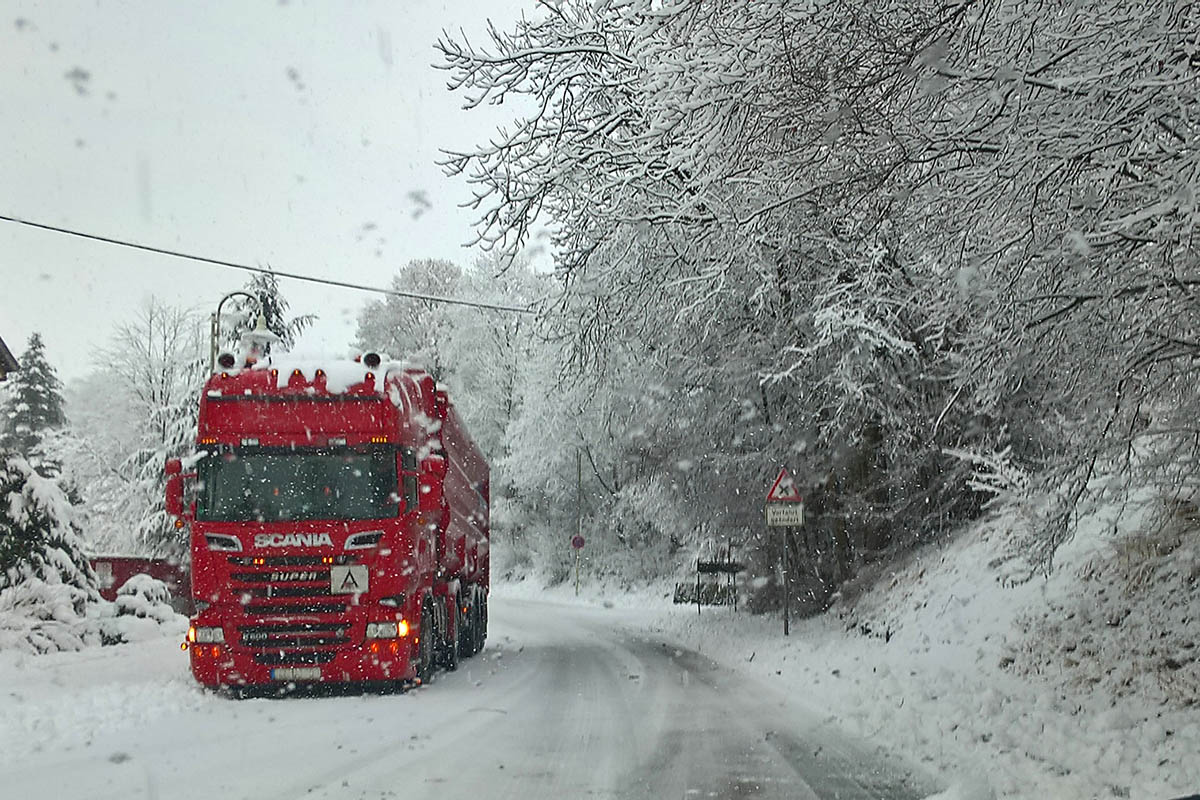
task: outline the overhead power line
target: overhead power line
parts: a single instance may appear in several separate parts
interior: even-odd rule
[[[532,308],[503,305],[371,286],[259,267],[172,250],[37,222],[0,214],[0,220],[33,228],[108,244],[222,267],[320,284],[432,302],[514,313],[535,313]]]

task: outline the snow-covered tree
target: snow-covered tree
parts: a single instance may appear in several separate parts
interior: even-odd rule
[[[808,547],[813,560],[847,545],[863,554],[930,536],[981,509],[975,465],[1004,452],[1007,471],[1037,476],[1027,491],[1058,494],[1057,512],[1022,548],[1043,564],[1070,531],[1070,513],[1099,469],[1153,442],[1156,473],[1144,476],[1169,490],[1195,491],[1172,465],[1200,461],[1195,435],[1199,266],[1194,241],[1197,176],[1196,24],[1187,7],[1163,0],[1134,5],[1102,0],[1051,13],[1040,3],[899,3],[892,0],[811,4],[567,0],[544,3],[508,31],[493,30],[486,47],[448,38],[441,45],[452,82],[472,106],[525,94],[521,117],[485,146],[448,157],[447,168],[474,183],[482,243],[510,253],[522,245],[539,213],[551,217],[562,296],[560,336],[569,337],[578,374],[602,372],[613,354],[640,346],[679,354],[662,371],[677,412],[703,414],[696,428],[716,430],[728,419],[722,403],[698,404],[703,392],[742,403],[766,422],[753,439],[763,462],[802,460],[830,523]],[[749,508],[745,499],[712,481],[704,495]]]
[[[195,435],[200,390],[206,377],[207,357],[202,320],[199,315],[150,299],[134,321],[119,326],[105,350],[105,369],[88,380],[86,392],[101,395],[72,409],[72,441],[68,443],[67,474],[81,490],[87,502],[89,539],[93,547],[121,552],[181,556],[187,547],[165,512],[163,498],[165,479],[163,470],[166,459],[189,452]]]
[[[87,618],[87,604],[99,602],[97,579],[84,554],[75,512],[63,491],[54,481],[41,477],[25,459],[11,451],[0,451],[0,649],[11,647],[30,648],[38,652],[78,648],[97,638]]]
[[[285,350],[294,346],[296,338],[316,320],[315,313],[289,317],[290,305],[280,290],[277,276],[270,273],[256,273],[241,289],[258,299],[255,304],[245,298],[237,296],[230,300],[234,321],[226,330],[226,344],[236,344],[243,333],[254,328],[259,313],[263,314],[266,327],[280,338],[280,343]]]
[[[0,447],[19,452],[45,474],[58,471],[54,453],[46,453],[45,440],[47,433],[63,426],[66,420],[63,408],[62,384],[52,364],[48,361],[40,334],[35,332],[30,337],[25,351],[20,358],[21,368],[10,377],[5,401],[0,411],[4,423],[0,430]]]
[[[419,364],[438,380],[442,380],[449,364],[446,351],[448,338],[461,310],[456,307],[408,297],[390,295],[384,300],[370,302],[360,313],[358,319],[357,341],[359,348],[375,350]],[[459,296],[464,286],[463,270],[452,262],[440,259],[416,259],[405,264],[391,280],[395,290],[441,297]]]

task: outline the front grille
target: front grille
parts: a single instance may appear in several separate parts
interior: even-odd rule
[[[242,606],[246,614],[253,615],[298,614],[345,613],[348,607],[348,602],[329,602],[261,604],[251,602]]]
[[[238,628],[242,645],[249,648],[271,649],[312,647],[317,646],[335,646],[349,643],[349,623],[290,623],[288,624],[269,624],[247,625]]]
[[[268,566],[296,566],[319,565],[323,563],[322,556],[317,555],[311,556],[266,556],[262,557],[240,556],[229,556],[229,563],[238,566],[253,566],[257,565]]]
[[[252,653],[256,663],[264,665],[314,665],[331,663],[338,651],[350,645],[350,623],[344,620],[299,621],[295,618],[307,615],[328,615],[345,616],[352,602],[352,597],[331,594],[331,560],[335,563],[354,563],[349,557],[283,555],[273,556],[230,555],[227,560],[230,566],[230,592],[240,601],[243,613],[252,620],[238,627],[237,644]],[[287,621],[271,621],[271,617],[290,617]]]
[[[237,572],[231,573],[231,579],[244,583],[306,582],[322,581],[324,586],[329,587],[330,571],[326,570],[276,570],[256,572]]]
[[[228,558],[231,564],[253,567],[230,572],[231,592],[240,599],[247,614],[343,613],[347,606],[344,600],[330,595],[330,567],[321,556],[287,556],[251,557],[238,556]],[[311,599],[308,603],[296,605],[281,603],[256,603],[255,601],[288,598]]]
[[[314,597],[327,597],[331,594],[327,583],[313,586],[279,586],[271,585],[264,587],[254,587],[240,590],[240,594],[253,598]]]
[[[262,652],[254,654],[255,663],[266,665],[306,664],[325,664],[331,662],[335,656],[335,651],[325,651]]]

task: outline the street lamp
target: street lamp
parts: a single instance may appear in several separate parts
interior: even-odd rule
[[[261,314],[261,303],[260,299],[244,291],[239,290],[228,293],[219,301],[216,312],[211,315],[210,342],[210,373],[215,371],[216,362],[220,341],[220,328],[221,310],[225,301],[236,296],[244,297],[259,305]]]

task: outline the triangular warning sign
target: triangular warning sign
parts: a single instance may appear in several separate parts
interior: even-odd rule
[[[802,498],[792,477],[785,467],[781,469],[766,498],[768,502],[802,502]]]
[[[354,576],[353,570],[347,570],[339,591],[344,592],[349,592],[362,591],[357,582]]]

